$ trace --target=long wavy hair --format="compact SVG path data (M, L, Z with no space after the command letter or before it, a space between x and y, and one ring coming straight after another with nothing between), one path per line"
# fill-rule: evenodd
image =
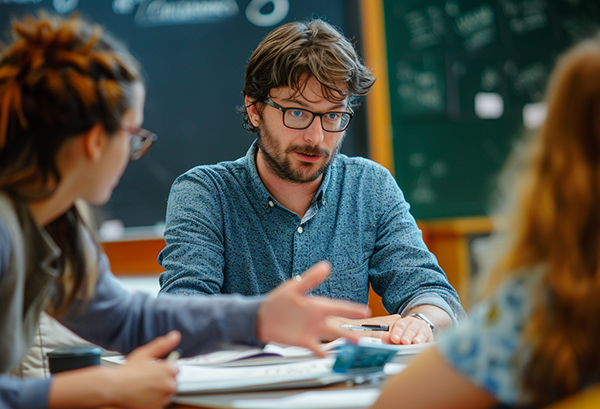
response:
M524 393L531 398L534 407L540 407L570 394L600 379L600 355L597 350L600 337L600 36L581 43L565 53L558 61L550 79L547 91L547 118L544 125L528 142L524 158L513 162L518 164L518 189L511 216L507 218L506 231L510 233L506 252L493 269L486 291L487 296L509 277L542 269L544 274L534 300L533 316L524 329L524 344L531 354L525 364L522 385Z
M309 79L314 78L321 84L323 95L330 100L342 100L349 96L350 106L355 105L355 97L367 95L374 83L375 78L359 57L350 41L331 25L319 18L305 22L291 22L276 28L263 39L251 56L246 70L244 87L242 93L255 102L262 102L269 98L271 89L286 85L292 90L301 94ZM257 132L257 128L253 126L247 115L246 107L242 107L240 111L243 117L245 129L251 132ZM347 89L339 89L341 84Z
M43 13L36 17L27 17L12 24L12 43L0 53L0 188L15 200L28 201L50 197L62 179L57 164L57 154L65 142L88 131L97 124L101 124L108 135L114 135L119 129L123 115L133 104L133 84L141 79L139 65L123 45L102 31L101 27L89 23L76 16L66 19ZM48 308L55 315L65 311L79 295L86 300L93 293L99 248L97 243L92 240L96 255L91 255L87 244L91 235L75 206L45 227L62 251L58 264L61 274L58 280L56 303Z

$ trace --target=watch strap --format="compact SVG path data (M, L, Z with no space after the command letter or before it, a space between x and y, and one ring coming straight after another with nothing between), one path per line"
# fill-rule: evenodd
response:
M426 316L421 313L413 313L415 314L410 314L407 316L412 317L413 317L421 320L425 322L430 328L433 334L435 331L435 326Z

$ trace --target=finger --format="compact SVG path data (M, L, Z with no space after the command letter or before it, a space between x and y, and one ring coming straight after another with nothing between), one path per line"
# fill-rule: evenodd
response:
M405 345L407 345L412 344L415 337L419 331L421 327L417 324L413 323L409 323L406 327L402 335L401 335L399 343Z
M410 320L403 319L401 318L394 323L390 328L388 342L392 344L403 344L402 339L409 324L410 324Z
M166 361L159 361L153 363L153 368L160 368L160 371L164 371L165 372L171 377L175 380L175 378L179 372L179 367L176 365ZM175 382L175 386L176 388L176 384Z
M177 347L181 340L181 335L178 331L174 330L163 336L158 337L152 341L142 346L137 348L129 355L128 360L135 359L139 357L159 359L163 357Z
M305 293L312 289L320 284L327 278L331 271L331 266L329 262L325 261L321 261L310 268L301 275L301 281L296 282L296 287L297 291L301 293Z
M425 331L419 331L413 338L411 343L414 344L420 344L424 343L427 338L426 334L422 333Z
M430 340L430 336L432 336L431 331L427 326L427 328L421 327L415 336L412 341L413 344L420 344L428 342Z

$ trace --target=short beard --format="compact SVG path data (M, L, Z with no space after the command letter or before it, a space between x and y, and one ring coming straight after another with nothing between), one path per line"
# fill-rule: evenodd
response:
M295 151L310 154L324 156L329 156L329 160L324 163L315 173L305 176L300 172L294 171L291 166L289 161L278 161L270 152L270 148L277 149L276 144L272 135L268 130L261 126L257 131L258 138L257 145L265 159L265 162L270 171L280 178L280 179L296 183L309 183L314 181L324 174L339 151L345 136L345 133L331 153L326 150L308 146L291 146L286 149L285 154ZM312 166L307 164L306 167Z

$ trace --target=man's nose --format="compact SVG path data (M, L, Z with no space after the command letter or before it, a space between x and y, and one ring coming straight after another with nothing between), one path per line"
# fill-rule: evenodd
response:
M321 143L324 139L324 132L321 121L321 117L315 116L314 120L309 127L305 129L304 139L309 145L315 146Z

